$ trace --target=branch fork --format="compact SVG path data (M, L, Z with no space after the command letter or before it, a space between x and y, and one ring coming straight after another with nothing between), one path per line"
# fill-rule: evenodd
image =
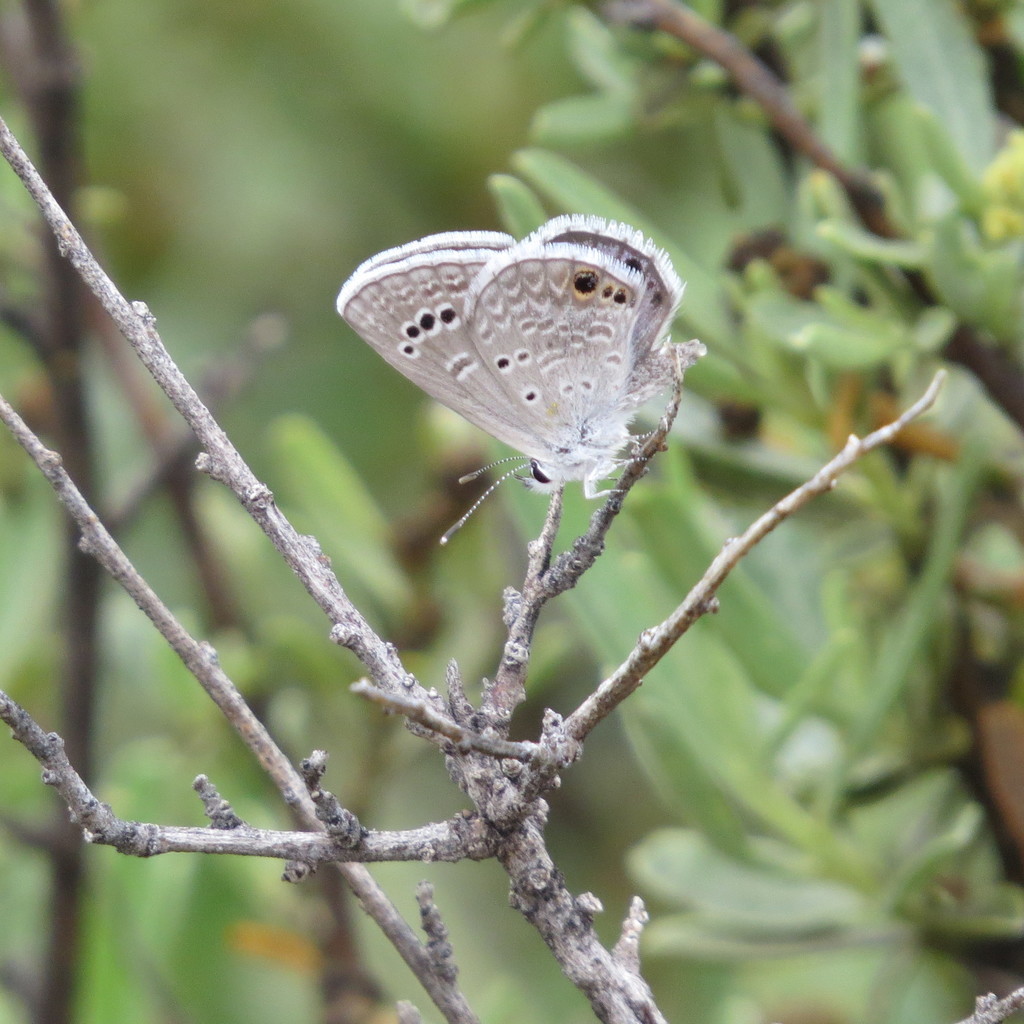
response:
M412 731L441 747L453 779L469 797L474 807L446 820L403 831L369 831L322 785L327 755L316 751L297 768L285 757L220 666L214 648L190 636L143 580L64 471L60 457L47 449L1 397L0 417L42 471L82 532L82 544L128 592L176 651L271 776L302 830L262 830L243 822L204 776L195 781L210 826L191 828L121 821L91 793L68 760L59 737L46 733L11 699L0 693L0 716L44 768L44 782L56 788L89 839L137 856L184 851L272 857L286 862L286 877L297 880L321 863L332 863L411 968L447 1021L472 1024L476 1019L459 988L446 931L428 886L417 893L427 944L422 943L369 875L364 863L380 860L454 861L495 857L509 875L512 904L534 925L566 974L586 995L599 1019L610 1024L660 1024L664 1020L639 972L638 941L647 917L642 901L634 898L613 949L603 947L592 924L602 905L593 894L573 895L545 846L546 793L560 785L559 772L579 758L589 732L626 698L698 617L715 609L717 588L749 549L811 498L831 488L839 474L932 405L942 381L938 375L921 400L893 423L861 440L854 438L821 471L727 544L685 600L662 622L645 631L624 662L566 718L548 709L537 742L510 741L511 720L526 696L525 683L536 622L547 601L575 585L601 552L608 529L651 458L662 449L680 403L682 374L659 426L626 463L615 492L594 513L587 531L565 553L552 557L562 510L562 490L554 491L540 535L530 545L523 587L505 594L507 637L494 678L485 684L479 709L466 698L456 664L448 667L446 699L421 685L347 597L315 539L298 534L275 504L271 490L256 478L165 350L146 305L127 302L103 272L1 119L0 149L38 204L61 247L195 434L202 448L196 466L231 489L332 623L330 638L359 657L369 676L351 687L356 694L405 719ZM692 363L700 346L691 341L676 354ZM417 1011L405 1006L402 1019L415 1020Z

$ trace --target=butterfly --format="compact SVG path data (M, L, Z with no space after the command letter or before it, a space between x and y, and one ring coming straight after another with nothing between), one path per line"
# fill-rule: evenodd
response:
M628 427L640 405L676 384L677 375L705 352L698 342L671 345L667 334L685 290L666 253L632 227L593 216L558 216L520 241L502 233L475 231L436 234L380 253L361 264L343 286L337 298L337 311L375 351L422 390L492 436L523 453L529 475L521 478L534 489L549 490L565 481L580 480L588 499L608 493L597 488L622 465L618 455L630 439Z

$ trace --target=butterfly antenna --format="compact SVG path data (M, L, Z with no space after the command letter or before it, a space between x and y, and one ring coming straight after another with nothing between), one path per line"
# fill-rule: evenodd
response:
M481 467L459 478L458 483L465 484L475 480L484 473L497 466L513 461L521 461L521 456L514 455L503 458ZM500 480L496 482L500 483Z
M480 474L496 465L514 460L519 461L519 465L507 471L497 478L471 506L465 514L451 527L443 534L439 541L440 545L446 545L454 534L463 526L479 507L496 489L502 483L510 477L515 475L523 466L522 462L516 457L510 457L491 464L461 478L459 482L464 483L477 478Z

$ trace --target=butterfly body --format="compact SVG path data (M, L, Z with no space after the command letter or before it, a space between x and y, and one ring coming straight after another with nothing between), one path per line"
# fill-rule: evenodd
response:
M435 235L379 254L361 265L343 287L336 302L339 313L387 361L423 390L491 435L519 450L530 460L530 486L546 489L568 480L582 480L587 497L598 496L597 483L616 471L618 454L630 438L628 426L639 405L673 384L679 367L690 365L701 352L700 345L668 345L667 332L684 290L666 255L632 228L592 217L557 217L520 242L500 233L470 232Z

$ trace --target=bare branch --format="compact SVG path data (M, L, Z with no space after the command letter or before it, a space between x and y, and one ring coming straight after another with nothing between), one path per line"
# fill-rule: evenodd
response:
M610 676L565 720L564 733L569 740L581 744L591 730L639 686L645 676L675 644L697 619L716 607L716 593L731 571L748 552L778 525L814 498L832 489L840 475L866 454L891 441L905 425L926 412L934 404L945 377L945 371L938 371L923 396L894 421L861 439L851 435L843 450L812 477L781 500L758 519L739 537L728 541L701 579L671 615L660 624L644 632L637 645L623 664Z
M507 736L514 710L525 698L525 683L533 634L540 612L548 597L542 581L549 565L555 537L560 523L563 509L564 485L560 485L552 494L541 535L528 545L528 564L521 595L510 587L504 594L504 616L508 631L499 666L493 681L486 681L481 709L491 726L502 736Z
M193 788L203 802L204 812L210 821L212 828L224 830L230 830L244 826L244 821L234 812L229 802L222 797L207 776L201 774L193 781Z
M396 1004L398 1020L398 1024L422 1024L422 1017L418 1009L410 1002L402 1000Z
M56 236L62 253L69 259L153 377L198 438L205 452L198 461L200 468L229 487L271 541L316 602L335 625L332 637L356 653L380 687L399 689L409 678L394 649L377 635L347 597L315 542L298 534L276 506L269 488L257 479L169 355L155 328L155 320L143 303L129 303L99 265L74 226L61 209L4 121L0 118L0 151L21 179Z
M390 694L374 686L365 679L351 684L350 690L390 712L400 714L426 731L452 741L459 752L475 751L492 758L528 761L535 759L541 753L537 744L526 742L512 742L485 733L479 734L458 724L437 710L431 704L416 697Z
M428 882L422 881L417 885L416 897L420 912L422 927L428 938L427 947L433 957L438 973L453 983L458 975L458 968L453 959L453 952L446 927L434 900L434 887Z
M632 967L601 945L593 924L594 913L599 907L587 893L575 898L547 852L543 837L545 807L540 801L538 811L511 834L498 850L498 859L511 878L510 902L538 931L557 959L563 972L588 999L596 1016L606 1024L665 1024L665 1019L656 1004L647 983Z
M143 579L101 523L61 466L59 456L47 449L1 396L0 418L39 467L82 531L82 544L124 588L147 615L239 733L274 782L297 818L312 829L322 829L314 806L297 772L263 727L219 665L215 651L207 644L196 641L180 624ZM359 900L414 972L447 1020L465 1022L475 1019L461 993L434 977L428 955L410 928L362 864L339 864L339 868ZM122 841L135 847L148 838L148 833L127 833ZM83 807L102 806L87 792L82 795Z
M619 938L612 950L612 955L627 968L637 973L640 969L639 944L641 935L650 918L641 896L633 896L627 916L624 920Z
M204 775L193 785L202 798L212 825L203 827L172 826L123 820L97 799L68 760L61 737L44 731L18 703L0 690L0 719L10 727L15 738L33 754L43 768L43 781L58 792L90 843L111 846L127 856L148 857L170 853L196 853L247 856L297 861L309 865L331 862L351 866L356 863L405 861L456 862L467 859L479 860L493 856L497 838L478 816L465 814L414 829L385 832L361 830L356 843L347 835L326 834L322 829L306 832L254 828L237 817Z
M1016 1012L1024 1008L1024 988L1019 988L1002 999L998 999L994 994L979 996L976 1001L975 1013L957 1024L1001 1024Z
M318 750L300 762L300 770L316 808L317 817L329 835L338 843L347 848L355 848L368 833L362 828L356 815L344 808L336 796L321 787L321 781L326 771L328 757L325 751Z

